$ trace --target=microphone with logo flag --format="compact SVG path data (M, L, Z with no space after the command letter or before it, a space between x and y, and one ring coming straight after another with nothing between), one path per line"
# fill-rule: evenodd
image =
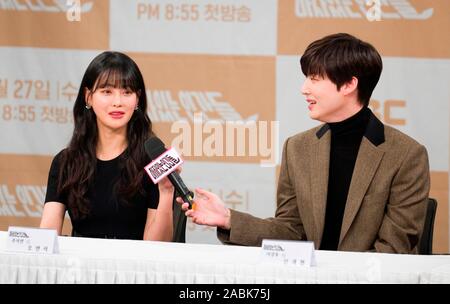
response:
M174 148L166 149L163 142L158 137L150 137L144 144L145 151L152 161L145 168L145 170L155 185L156 184L167 176L169 180L175 188L177 196L181 197L184 202L189 204L189 209L193 208L192 207L194 194L186 186L176 170L183 162L180 156Z

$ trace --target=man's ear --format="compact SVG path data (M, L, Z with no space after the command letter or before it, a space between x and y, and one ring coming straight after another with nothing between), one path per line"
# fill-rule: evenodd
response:
M341 89L339 90L345 95L349 95L355 93L357 93L358 81L358 79L357 78L353 76L351 80L342 85Z

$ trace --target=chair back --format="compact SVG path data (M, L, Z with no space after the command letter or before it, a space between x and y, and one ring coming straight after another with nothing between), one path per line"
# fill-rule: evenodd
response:
M418 250L420 255L421 254L427 255L432 254L433 233L435 217L437 208L437 202L434 198L429 198L427 204L427 208L425 221L423 231L421 238L419 242L419 246Z
M174 242L185 243L185 239L186 223L187 219L184 212L181 208L181 205L175 201L174 197L173 204L173 237L172 241Z

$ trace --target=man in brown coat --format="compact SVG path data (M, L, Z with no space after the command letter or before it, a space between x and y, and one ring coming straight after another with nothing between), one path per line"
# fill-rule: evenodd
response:
M360 251L371 251L395 253L417 253L417 246L423 227L430 184L427 150L413 139L397 130L382 124L368 108L370 97L379 79L382 69L382 59L374 47L348 34L334 34L316 41L308 46L300 62L306 79L302 87L302 93L306 98L311 118L325 123L320 126L288 138L284 145L277 194L277 206L275 218L261 219L248 214L228 209L215 194L198 188L193 210L187 210L187 203L182 207L196 224L216 226L219 239L225 243L258 246L265 239L309 240L314 242L316 248L327 250Z

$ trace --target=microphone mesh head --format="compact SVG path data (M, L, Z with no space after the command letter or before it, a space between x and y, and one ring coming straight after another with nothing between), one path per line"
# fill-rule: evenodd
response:
M150 158L152 160L156 158L166 151L166 149L163 142L157 137L152 137L148 139L147 139L145 143L144 144L145 151Z

